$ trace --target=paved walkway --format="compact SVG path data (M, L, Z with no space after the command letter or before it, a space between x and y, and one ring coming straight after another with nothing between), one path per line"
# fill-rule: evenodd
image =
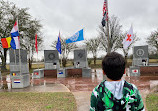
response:
M1 86L0 92L10 91L11 92L71 92L74 96L76 100L77 106L78 111L89 111L90 103L90 96L93 89L95 87L103 80L102 71L103 70L98 70L97 69L96 74L92 73L92 78L47 78L47 77L39 79L33 79L31 80L31 84L29 87L21 89L13 89L12 90L10 81L6 78L4 78L1 80L0 81L0 88ZM155 77L125 77L125 80L131 83L134 83L138 88L139 89L143 99L145 105L145 99L147 94L148 94L152 87L153 87L156 85L158 85L158 76L153 76Z
M90 91L81 91L79 92L72 92L76 100L77 106L77 110L80 111L89 111L90 105L90 97L92 92ZM146 106L146 102L145 102L147 94L149 94L149 91L144 90L140 90L141 96L142 96L146 111L147 111Z
M80 111L89 111L90 103L90 101L91 91L82 91L78 92L72 92L76 100L77 106L77 110Z
M25 88L13 89L9 88L9 89L0 90L0 92L8 91L11 92L70 92L70 90L64 85L60 83L52 83L54 84L50 83L51 84L48 83L46 84L38 85L30 86ZM9 87L11 84L9 86L9 82L8 85Z

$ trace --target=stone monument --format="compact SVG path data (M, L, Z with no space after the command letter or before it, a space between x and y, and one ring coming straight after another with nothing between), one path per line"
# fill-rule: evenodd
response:
M83 77L91 77L91 68L88 67L87 56L87 51L84 49L78 49L74 50L74 67L69 67L65 69L65 72L67 76L75 76L75 75Z
M43 78L44 76L44 69L34 69L33 72L33 78Z
M58 51L56 50L44 50L44 57L45 65L45 69L56 69L60 68L59 57Z
M10 56L10 71L12 83L12 88L22 88L26 87L30 85L30 77L29 70L27 62L27 51L25 50L20 50L21 63L20 61L19 63L19 50L12 50L14 49L10 50L9 54Z
M135 66L147 66L149 62L148 51L148 45L144 45L146 46L135 46L133 49L133 60L132 65Z
M67 77L67 74L65 72L65 68L59 68L61 69L57 69L57 78L63 78Z
M78 50L74 50L74 67L77 68L87 68L88 66L87 58L87 54L86 50L80 49Z
M148 45L144 45L146 46L135 46L133 49L133 59L132 66L130 66L130 71L129 69L130 75L131 76L140 76L140 67L143 66L148 66L149 62L148 51Z
M44 50L44 60L45 64L44 75L45 76L57 77L57 70L60 69L59 56L59 55L57 50Z

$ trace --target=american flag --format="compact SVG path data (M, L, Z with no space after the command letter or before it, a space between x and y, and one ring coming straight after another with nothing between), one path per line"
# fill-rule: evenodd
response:
M106 23L106 22L108 19L108 13L107 0L104 0L103 11L102 26L104 27Z

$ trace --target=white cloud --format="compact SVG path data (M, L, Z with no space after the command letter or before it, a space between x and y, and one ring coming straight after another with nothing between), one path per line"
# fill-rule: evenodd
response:
M44 35L45 45L45 50L46 48L50 49L50 44L55 40L57 40L57 37L60 29L61 34L65 37L69 37L82 28L86 29L85 30L85 38L97 37L97 30L102 18L102 9L104 0L8 0L12 2L13 2L19 7L28 7L29 9L29 13L35 18L40 19L44 27L43 31ZM146 44L145 42L145 38L150 35L150 33L158 28L158 19L157 21L158 16L157 11L158 13L158 6L157 8L158 1L156 0L108 0L109 10L109 15L115 15L120 19L120 23L121 23L123 27L122 26L123 31L128 31L131 25L132 24L133 24L134 32L138 34L136 35L141 38L141 41L136 43L136 45L140 44L142 45Z

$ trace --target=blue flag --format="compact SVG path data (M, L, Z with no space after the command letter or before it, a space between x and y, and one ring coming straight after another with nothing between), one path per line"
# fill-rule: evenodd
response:
M56 48L61 55L61 44L60 35L60 31L59 33L58 40L56 46Z
M69 43L70 43L79 41L84 40L83 33L83 29L81 29L81 30L77 32L72 36L66 40L67 45Z

